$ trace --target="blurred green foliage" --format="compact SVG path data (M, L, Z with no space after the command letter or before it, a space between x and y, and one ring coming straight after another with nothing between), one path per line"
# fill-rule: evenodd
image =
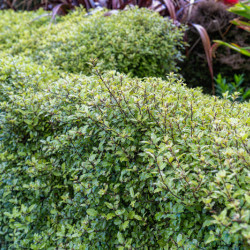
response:
M44 25L49 25L50 21L50 13L46 12L41 9L37 10L39 11L34 12L30 12L26 11L22 12L15 12L11 10L0 11L0 50L6 52L6 50L11 48L14 45L20 42L23 37L28 36L32 36L33 32L34 34L38 28ZM58 21L61 19L58 17Z

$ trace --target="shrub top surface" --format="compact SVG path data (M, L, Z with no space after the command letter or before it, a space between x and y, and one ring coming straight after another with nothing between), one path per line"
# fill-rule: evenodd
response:
M50 21L48 17L48 13L41 9L35 12L15 12L12 10L4 11L0 11L0 50L6 51L4 50L11 48L14 44L18 43L22 40L24 36L28 36L32 35L32 32L36 32L36 29L44 25L49 24Z
M88 77L80 75L64 76L44 86L29 83L23 92L16 89L14 71L9 71L9 80L14 86L2 86L1 91L7 99L1 103L1 118L0 211L0 240L7 242L14 248L25 247L36 249L60 248L87 249L126 249L144 247L155 249L171 248L200 249L219 249L246 248L249 243L249 206L250 202L249 185L249 113L250 103L240 104L203 95L199 89L189 89L172 73L165 82L158 78L132 79L126 76L112 72L103 75L97 70L95 76Z
M21 30L13 41L9 53L14 55L21 53L30 57L37 62L58 67L69 72L91 74L91 69L89 63L90 59L99 59L102 70L116 70L120 72L129 73L133 76L163 76L172 71L177 71L176 61L182 59L182 55L180 51L183 45L182 39L183 35L183 28L177 28L170 19L165 19L158 14L146 9L138 9L136 8L108 16L104 16L104 11L97 12L92 15L87 15L84 10L78 9L74 12L60 19L58 23L52 24L44 21L40 27L35 29L32 25ZM20 19L18 15L10 25L13 28L12 33L16 32L16 20ZM32 23L41 22L42 21L40 19ZM16 14L10 13L15 16Z

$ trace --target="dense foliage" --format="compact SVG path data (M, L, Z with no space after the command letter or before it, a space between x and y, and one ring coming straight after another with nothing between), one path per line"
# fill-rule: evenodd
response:
M151 11L137 8L108 16L106 11L93 11L91 15L80 8L64 17L55 17L56 11L51 15L43 11L18 13L10 11L0 12L0 243L1 249L212 249L247 249L250 243L249 226L250 206L249 157L249 118L250 102L238 104L239 97L233 93L235 89L243 93L243 78L237 76L230 86L223 77L217 77L217 89L224 99L203 95L199 89L188 89L174 72L165 77L168 72L177 70L176 62L181 59L183 28ZM130 76L157 76L166 78L131 78ZM129 74L129 76L112 71L102 73L106 70L115 70ZM59 4L58 12L64 8Z
M21 39L25 36L31 36L34 31L43 25L50 23L49 15L41 9L35 12L15 12L10 10L6 11L0 11L0 50L5 51L10 48L11 48L13 44L18 43L20 39Z
M178 249L246 249L250 242L249 229L249 207L250 203L249 184L249 103L240 104L217 98L203 95L199 89L189 89L172 73L165 82L159 78L132 79L124 75L113 72L101 74L98 68L94 68L95 76L65 75L35 65L18 57L2 60L0 70L1 76L1 94L5 100L1 102L0 205L0 241L11 249L132 249Z
M250 90L249 88L245 88L242 86L244 82L244 75L239 75L235 74L234 77L234 81L232 82L230 82L220 74L215 78L216 84L216 91L218 96L222 96L227 93L228 95L237 94L239 97L235 100L240 101L244 101L250 98Z
M85 11L79 8L77 11L60 19L60 22L54 25L45 22L41 27L35 30L22 32L18 38L17 42L13 41L8 52L14 55L20 53L28 56L39 63L45 63L50 66L57 66L61 69L70 72L82 72L86 74L91 74L91 68L88 61L92 58L98 58L102 69L116 70L120 72L129 73L133 76L160 76L164 77L167 73L177 70L176 62L182 59L182 54L180 50L182 47L183 29L175 26L171 20L165 19L158 14L146 9L134 9L122 12L117 15L103 16L104 12L98 12L92 15L86 15Z

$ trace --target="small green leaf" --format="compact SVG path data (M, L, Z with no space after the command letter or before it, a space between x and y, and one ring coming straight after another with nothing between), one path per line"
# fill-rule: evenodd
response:
M210 233L210 235L206 241L205 240L205 244L209 244L210 243L218 240L214 235L213 233Z
M124 230L128 227L129 223L129 221L125 221L121 226L122 230Z
M124 239L122 233L120 232L119 231L117 235L118 239L118 241L121 245L122 244L124 243Z
M115 218L115 214L113 213L108 213L106 217L107 220L109 220L113 218L114 216Z
M95 209L91 208L89 209L87 209L87 214L91 216L95 217L99 214L98 213Z
M131 197L134 198L134 191L132 186L129 190L130 192Z
M113 209L113 205L111 203L105 202L105 204L108 208Z
M138 215L134 215L134 218L141 221L142 219L142 217Z

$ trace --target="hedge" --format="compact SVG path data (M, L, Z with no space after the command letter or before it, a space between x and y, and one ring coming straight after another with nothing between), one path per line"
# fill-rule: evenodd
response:
M26 89L17 93L15 88L2 83L2 94L9 97L1 102L1 109L0 198L0 242L8 248L23 249L154 249L246 249L250 243L249 228L249 206L250 202L249 183L249 113L250 103L239 104L223 99L203 95L199 89L188 89L175 74L170 74L165 82L159 78L133 79L113 71L103 74L95 67L95 76L67 75L41 86L35 84L36 72L30 73ZM13 78L14 71L9 73L9 79Z
M48 16L48 12L46 12L41 9L37 11L29 12L25 11L21 12L15 12L11 10L0 11L0 50L5 51L11 48L14 44L18 44L23 37L27 36L31 36L40 26L46 25L50 23L50 19ZM60 19L58 17L58 22Z
M59 23L54 24L46 23L39 28L34 30L22 33L18 39L18 42L14 43L8 52L13 55L20 54L28 56L40 64L46 64L49 66L57 66L61 69L69 72L91 74L91 67L89 64L90 59L99 59L100 63L100 67L104 70L116 70L120 72L129 73L133 76L155 76L164 77L167 73L178 70L176 63L183 58L181 51L183 47L183 27L177 28L170 19L165 19L158 14L146 9L140 9L136 8L108 16L104 16L106 11L99 11L90 15L86 15L86 11L80 8L66 16L61 18Z
M37 88L41 88L45 87L50 83L58 79L63 72L60 72L53 67L48 70L46 66L37 64L31 59L27 57L17 56L12 56L7 53L2 52L0 55L0 101L8 100L10 95L14 93L16 94L20 93L21 94L26 91L28 92L30 88L33 90ZM6 89L10 90L7 94Z

